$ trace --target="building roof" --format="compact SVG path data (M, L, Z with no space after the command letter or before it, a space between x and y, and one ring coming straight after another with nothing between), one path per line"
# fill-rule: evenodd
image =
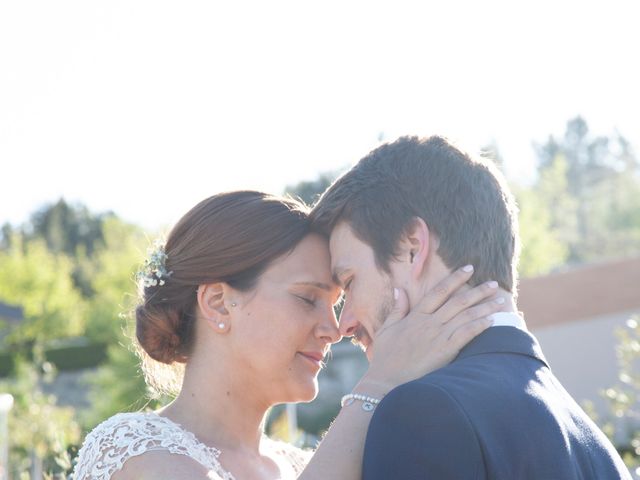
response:
M23 311L21 307L9 305L2 302L0 302L0 319L16 322L22 321L24 317L23 316Z
M519 286L518 307L524 313L527 324L532 329L605 315L640 310L640 257L583 266L566 271L540 277L522 279Z

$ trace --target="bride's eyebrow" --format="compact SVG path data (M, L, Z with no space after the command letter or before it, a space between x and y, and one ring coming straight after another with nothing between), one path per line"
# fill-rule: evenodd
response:
M330 292L335 289L335 286L332 286L321 282L309 281L304 281L302 282L298 282L294 283L294 285L305 286L310 286L324 290Z

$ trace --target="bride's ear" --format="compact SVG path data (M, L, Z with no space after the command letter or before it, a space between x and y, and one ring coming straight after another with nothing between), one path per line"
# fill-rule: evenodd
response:
M203 284L198 287L197 294L197 303L203 319L208 325L211 328L218 333L225 333L231 328L231 317L229 313L229 308L234 308L237 304L229 299L232 295L232 290L226 283L218 282L217 283Z

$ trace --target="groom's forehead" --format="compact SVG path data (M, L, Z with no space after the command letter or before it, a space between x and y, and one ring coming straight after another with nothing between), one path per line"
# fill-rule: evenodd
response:
M329 245L332 263L332 267L335 261L339 261L345 254L349 254L351 250L354 250L356 246L354 241L356 237L353 233L350 226L345 222L340 222L335 226L331 232Z
M357 236L354 232L350 225L345 222L341 222L332 230L330 238L330 247L331 267L332 273L338 275L343 271L352 268L357 265L374 261L374 253L372 247Z

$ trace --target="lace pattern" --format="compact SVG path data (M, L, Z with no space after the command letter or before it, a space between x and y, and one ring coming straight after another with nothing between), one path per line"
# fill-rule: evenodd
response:
M79 452L76 466L72 478L76 480L109 480L113 474L122 468L126 460L149 451L161 451L188 456L206 468L213 479L220 480L235 480L232 474L224 470L218 459L221 453L218 449L204 445L190 432L167 418L151 413L120 413L110 418L99 425L87 436ZM265 438L268 449L279 462L280 466L296 477L300 474L311 456L311 452L305 452L283 442L278 442Z
M283 459L288 467L293 469L293 476L294 474L296 479L302 472L311 459L313 452L309 450L303 450L295 447L287 443L272 440L266 437L265 441L268 442L270 449L274 457L277 458Z

